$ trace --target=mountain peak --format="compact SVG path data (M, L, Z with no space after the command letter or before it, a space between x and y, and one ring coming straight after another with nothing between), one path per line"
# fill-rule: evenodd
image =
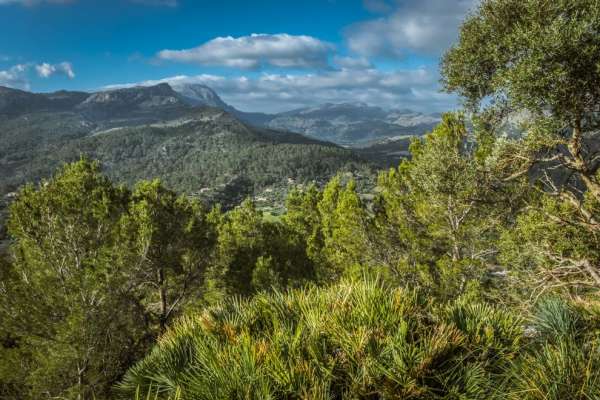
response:
M364 102L356 101L357 102L352 102L332 103L327 103L328 106L335 108L369 108L374 107Z
M20 92L23 93L24 91L17 89L12 88L0 85L0 94L12 93L16 93Z
M94 93L79 105L78 108L83 111L85 115L94 119L109 119L125 117L133 113L143 113L149 117L156 112L157 109L166 110L187 108L187 105L180 99L178 94L166 83L162 83L154 86L137 86L133 87L108 90Z
M92 104L109 104L134 105L156 106L177 103L179 100L176 92L166 83L162 83L154 86L138 86L126 88L113 89L94 93L87 98L82 104L83 107Z
M203 84L195 83L173 82L171 86L183 99L192 105L196 106L200 105L219 108L227 111L231 111L231 107L224 102L213 89Z

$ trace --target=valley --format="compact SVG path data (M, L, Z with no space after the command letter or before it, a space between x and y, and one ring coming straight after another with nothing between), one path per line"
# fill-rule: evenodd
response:
M112 2L73 0L0 0L0 71L0 400L600 400L600 0L427 0L261 1L119 0Z
M200 84L162 83L157 85L120 88L90 93L61 91L53 93L35 93L0 87L0 196L16 191L24 182L36 182L48 177L59 165L85 157L99 160L109 177L129 185L138 180L158 178L174 189L202 199L209 204L219 203L227 209L247 197L254 197L267 210L280 214L283 208L283 200L289 188L313 182L321 185L338 172L347 173L356 178L365 190L373 186L376 169L395 165L406 155L411 135L421 135L434 126L440 116L415 113L408 110L388 112L362 103L331 104L276 114L244 113L228 105L210 88Z
M35 94L5 88L0 93L0 192L4 195L16 190L22 183L47 178L55 168L63 163L86 157L99 160L108 175L120 182L130 184L138 180L159 178L178 191L205 198L211 203L216 199L227 208L245 197L256 195L269 200L275 208L280 207L288 186L313 182L324 182L339 171L368 176L376 165L362 158L358 153L331 143L279 129L251 125L240 120L235 111L226 105L210 89L193 87L177 92L165 83L156 86L119 89L89 94L65 92L53 94Z

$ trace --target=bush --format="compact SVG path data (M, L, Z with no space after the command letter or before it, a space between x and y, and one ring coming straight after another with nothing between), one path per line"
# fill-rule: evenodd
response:
M311 288L283 293L260 294L248 301L232 300L198 315L184 318L165 334L151 353L128 372L121 387L128 394L153 390L166 397L180 393L183 399L283 399L296 398L315 399L348 398L372 399L381 398L418 399L443 398L487 399L493 396L509 363L517 354L522 334L523 321L514 314L490 306L460 302L444 307L434 307L415 291L387 288L379 282L347 282L325 289Z
M551 298L539 303L532 319L531 330L534 334L530 351L525 352L513 365L510 372L511 381L507 398L517 400L551 400L574 399L583 400L600 399L600 338L598 334L600 327L599 303L580 304L576 307L558 298Z

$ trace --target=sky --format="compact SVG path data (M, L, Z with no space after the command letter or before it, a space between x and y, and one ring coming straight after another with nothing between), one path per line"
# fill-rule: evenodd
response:
M38 92L65 90L95 91L110 88L175 81L205 84L213 89L228 103L243 111L278 112L325 103L362 102L387 108L408 108L425 112L445 111L456 107L456 98L440 91L438 68L441 55L457 38L459 25L478 0L129 0L0 0L0 85Z

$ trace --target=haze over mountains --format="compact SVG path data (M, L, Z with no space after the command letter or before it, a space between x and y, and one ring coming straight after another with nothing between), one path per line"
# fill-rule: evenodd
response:
M441 119L440 113L425 114L406 109L398 109L386 110L380 107L371 106L362 102L326 103L319 106L302 108L276 114L256 113L249 113L238 110L222 101L214 91L205 85L189 83L176 82L170 84L175 91L179 93L186 102L195 105L203 105L220 108L231 113L244 121L254 125L300 133L321 140L329 141L342 145L363 147L386 138L390 138L405 135L420 135L432 129Z
M267 123L269 127L288 130L305 134L310 136L344 145L355 146L364 146L378 140L407 134L420 135L432 129L440 120L440 114L433 114L427 115L409 110L393 110L389 111L363 103L358 102L337 104L328 103L317 107L309 107L278 114Z

